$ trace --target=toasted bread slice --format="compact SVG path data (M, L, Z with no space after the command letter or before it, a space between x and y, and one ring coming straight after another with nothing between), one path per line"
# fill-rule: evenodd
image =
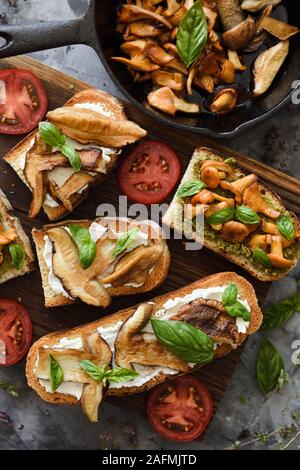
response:
M300 239L295 241L294 257L290 258L292 264L289 269L275 268L265 268L254 261L252 257L246 256L241 252L237 254L228 246L228 251L224 250L219 246L218 241L223 242L219 234L216 238L212 238L204 237L204 246L209 249L243 268L256 278L263 281L271 281L282 278L296 265L300 257ZM191 229L190 225L183 227L183 204L182 199L176 193L172 201L168 210L163 218L163 223L176 230L182 232L184 227L185 236L193 240L196 240L195 232ZM197 148L194 152L193 156L179 186L195 178L199 178L199 169L202 162L206 160L210 160L225 161L228 157L208 148ZM259 188L272 208L282 213L288 213L293 220L299 224L299 222L295 214L287 211L280 198L277 194L260 182L259 183ZM234 175L239 179L249 174L232 159L229 159L234 166Z
M37 341L31 348L27 357L26 374L29 386L33 388L43 400L51 403L60 404L76 404L80 403L74 396L59 393L49 393L41 386L34 372L39 349L44 346L50 347L54 345L63 338L74 339L80 337L82 334L87 335L94 333L100 327L108 327L115 324L120 321L124 322L136 311L137 306L117 312L117 313L103 318L90 324L85 325L66 331L50 333ZM242 344L248 335L252 334L258 330L262 321L262 313L258 305L254 289L251 284L242 277L232 272L225 272L206 277L195 282L187 286L159 297L152 299L155 311L162 307L167 300L177 297L182 297L190 293L195 289L228 285L228 283L236 283L240 296L247 301L251 310L251 320L246 334L239 334L239 344ZM105 396L120 396L129 395L146 391L170 378L169 374L162 373L152 378L141 386L114 388L109 388ZM232 350L231 346L227 344L217 345L215 352L215 358L223 356L231 352ZM194 370L202 366L197 366L189 370Z
M1 284L11 279L25 274L33 270L34 256L29 239L24 231L18 218L13 215L13 209L9 201L1 189L0 191L0 209L1 223L3 226L5 231L8 230L12 230L16 233L17 237L14 242L17 243L23 247L25 254L25 258L24 263L21 269L19 270L16 269L11 262L6 263L5 256L3 261L0 265L0 284Z
M66 102L65 106L92 110L92 112L98 112L111 119L126 120L123 104L116 98L100 90L94 89L87 89L75 94L71 99ZM7 154L4 158L12 167L31 191L31 189L26 180L24 172L24 162L26 154L33 145L38 130L35 130L24 139ZM50 221L55 221L60 219L70 212L67 209L62 203L57 207L51 207L44 203L43 208ZM106 166L106 173L98 176L96 184L100 184L113 169L117 161L119 153L118 148L116 151L110 155L110 160ZM85 190L80 193L74 202L74 208L88 197L89 191Z
M121 219L125 222L130 223L130 227L139 227L143 232L147 232L150 222L153 238L160 239L163 244L163 253L155 267L148 276L146 281L141 287L120 286L107 288L108 293L113 297L136 294L150 291L162 284L166 278L169 270L170 262L170 254L167 244L162 237L162 232L159 226L149 221L135 222L130 219ZM48 280L49 270L46 264L43 254L45 243L44 238L50 228L66 226L73 223L88 227L93 222L88 220L69 220L61 223L46 225L41 230L33 229L32 234L36 247L37 254L42 280L42 285L44 290L45 302L45 307L54 307L66 305L74 303L75 301L62 295L57 295L50 286ZM116 219L107 217L102 220L113 221ZM101 220L100 217L94 221Z

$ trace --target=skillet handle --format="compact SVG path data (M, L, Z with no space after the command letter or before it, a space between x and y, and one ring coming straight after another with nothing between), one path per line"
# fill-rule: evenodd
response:
M86 44L95 47L96 43L96 36L94 16L94 10L95 2L92 0L86 14L80 18L68 21L64 20L47 22L42 22L32 25L16 25L0 26L0 59L6 57L58 47L75 44Z

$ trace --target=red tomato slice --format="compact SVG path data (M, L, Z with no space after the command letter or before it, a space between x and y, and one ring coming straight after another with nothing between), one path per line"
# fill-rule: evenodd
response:
M5 70L0 70L0 133L7 134L24 134L29 132L37 126L44 116L47 110L48 102L46 93L42 83L38 77L29 70L19 69L7 69Z
M139 144L132 150L122 163L119 172L119 182L122 192L127 195L129 199L136 202L146 204L153 204L162 202L168 197L176 185L179 179L181 171L181 165L178 157L174 150L168 145L158 141L150 140Z
M11 299L6 299L0 298L0 366L10 366L20 361L28 351L32 341L32 324L31 319L26 309L19 303Z
M191 441L199 437L206 429L211 419L213 411L213 404L209 392L203 383L198 379L190 375L177 378L159 385L152 390L147 402L147 414L149 421L155 430L167 439L175 441Z

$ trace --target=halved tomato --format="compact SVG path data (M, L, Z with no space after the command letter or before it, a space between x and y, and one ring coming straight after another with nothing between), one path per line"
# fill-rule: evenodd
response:
M42 83L38 77L29 70L19 69L7 69L5 70L0 70L0 133L7 134L24 134L29 132L37 126L44 116L47 110L48 102L46 93Z
M0 298L0 366L10 366L20 361L28 351L32 341L32 324L31 319L26 309L19 303L11 299L6 299Z
M119 172L119 183L123 193L127 195L130 200L140 203L147 204L153 204L162 202L168 197L176 185L179 179L181 171L181 166L179 158L173 149L168 145L158 141L150 140L141 143L136 146L122 162Z
M147 414L149 421L155 430L167 439L175 441L191 441L199 437L206 429L211 419L213 411L213 407L212 400L208 391L204 384L197 378L189 375L177 378L159 385L152 390L147 402Z

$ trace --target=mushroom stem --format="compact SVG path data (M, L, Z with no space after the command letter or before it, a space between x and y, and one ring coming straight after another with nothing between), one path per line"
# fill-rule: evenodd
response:
M240 0L216 0L217 9L223 26L226 31L231 29L238 25L244 21L244 15L242 10L240 6Z

